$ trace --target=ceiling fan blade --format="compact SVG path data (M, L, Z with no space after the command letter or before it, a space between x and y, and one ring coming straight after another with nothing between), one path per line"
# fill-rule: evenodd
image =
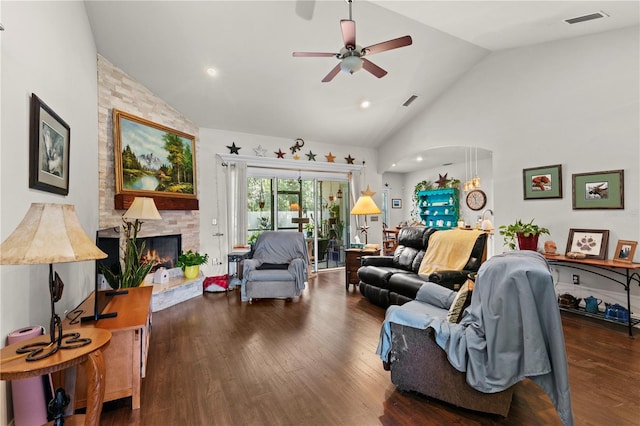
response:
M334 53L328 53L308 52L293 52L293 57L335 57L338 55Z
M376 65L370 61L364 58L361 58L363 62L363 68L378 78L380 78L384 77L387 73L387 71Z
M370 55L381 52L398 48L407 46L412 44L412 40L411 36L406 36L402 37L376 44L362 49L362 55Z
M341 26L344 44L347 49L355 49L356 43L356 34L355 21L351 20L341 20Z
M322 82L329 82L340 72L341 68L340 69L340 64L338 64L323 78Z

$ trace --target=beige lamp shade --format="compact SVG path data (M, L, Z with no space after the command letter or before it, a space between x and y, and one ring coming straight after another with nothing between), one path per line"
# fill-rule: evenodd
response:
M148 197L136 197L129 208L123 216L123 219L128 220L142 220L140 221L158 220L162 219L156 207L153 199Z
M362 192L362 194L357 201L350 213L352 215L358 215L379 214L382 212L377 206L371 197L376 194L370 190L369 186L368 184L366 190Z
M0 264L41 264L71 262L100 259L106 258L107 254L101 251L83 229L76 214L74 206L69 204L33 203L21 222L11 235L0 245Z

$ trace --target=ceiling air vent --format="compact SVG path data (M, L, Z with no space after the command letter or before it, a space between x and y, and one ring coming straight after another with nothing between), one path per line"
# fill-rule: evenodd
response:
M596 19L604 18L609 17L608 15L603 12L600 11L596 12L581 16L572 18L566 19L563 21L569 24L574 24L588 21Z
M403 106L408 107L411 103L416 100L418 96L416 95L412 95L402 104Z

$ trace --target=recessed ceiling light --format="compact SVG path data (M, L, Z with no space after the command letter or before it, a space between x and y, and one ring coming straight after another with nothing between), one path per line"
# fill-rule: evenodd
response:
M422 156L417 156L416 159L418 162L424 161L423 160Z
M396 167L396 163L394 163L390 166L392 167Z
M370 101L366 100L364 101L362 101L360 105L361 108L365 109L370 107Z
M216 69L214 68L208 68L206 71L208 75L214 77L215 75L216 77L218 73Z

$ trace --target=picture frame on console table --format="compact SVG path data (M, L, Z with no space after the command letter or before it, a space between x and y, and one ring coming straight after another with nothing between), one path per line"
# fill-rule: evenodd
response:
M572 174L572 195L573 201L572 205L574 210L581 209L624 209L624 170L613 170L607 171Z
M536 199L544 199L563 198L562 185L562 164L556 164L558 165L543 166L531 168L523 169L523 192L525 200Z
M594 259L605 260L607 255L609 234L609 230L593 229L576 229L570 228L566 249L566 252L581 253L585 255L587 259Z
M127 209L135 197L149 197L153 198L159 210L198 210L196 171L196 155L195 136L153 122L119 110L113 109L113 130L116 192L115 209Z
M70 132L70 126L35 94L32 92L30 104L30 134L29 157L29 187L40 190L62 195L68 195L69 189L69 170Z
M615 250L614 261L621 262L629 263L633 263L633 261L638 242L629 240L618 240L618 242Z

